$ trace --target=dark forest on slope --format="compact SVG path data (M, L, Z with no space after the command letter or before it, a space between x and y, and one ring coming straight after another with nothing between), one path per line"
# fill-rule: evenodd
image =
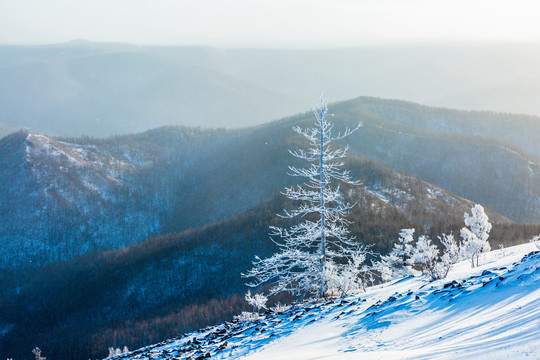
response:
M8 314L2 320L12 326L7 335L2 338L1 351L19 359L29 355L27 349L37 345L52 358L93 358L106 356L108 346L136 348L231 318L242 310L249 310L242 297L247 288L239 274L250 267L254 256L269 256L277 249L267 236L268 226L283 221L274 214L292 205L280 195L261 205L231 219L192 230L155 237L128 248L102 252L92 252L62 263L41 268L22 274L3 273L1 282L3 290L18 277L17 293L5 290L0 300L2 314ZM359 202L351 215L354 225L352 229L359 241L373 245L373 249L386 254L395 242L400 228L416 227L418 234L427 233L434 239L443 232L458 232L463 223L456 218L441 218L429 229L424 229L418 222L410 221L400 212L366 192L360 191L354 196ZM540 225L522 225L505 223L494 225L490 241L494 248L501 244L507 246L525 242L540 231ZM433 215L425 213L422 208L414 208L418 221L433 222Z

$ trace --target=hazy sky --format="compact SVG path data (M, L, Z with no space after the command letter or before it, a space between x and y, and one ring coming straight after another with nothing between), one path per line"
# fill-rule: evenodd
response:
M540 2L531 0L305 0L0 0L0 43L52 43L80 39L95 41L115 41L139 44L195 44L230 47L315 47L346 46L417 41L423 42L465 40L540 41Z

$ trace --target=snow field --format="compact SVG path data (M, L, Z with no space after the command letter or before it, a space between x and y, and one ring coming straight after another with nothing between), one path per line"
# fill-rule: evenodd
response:
M496 250L481 256L481 267L471 269L468 260L455 264L447 278L430 282L423 276L400 279L370 288L366 292L344 298L301 304L281 314L266 312L258 321L246 323L226 323L123 355L114 356L110 359L180 359L197 358L267 360L282 359L505 359L540 359L540 253L534 244L527 243L502 250Z

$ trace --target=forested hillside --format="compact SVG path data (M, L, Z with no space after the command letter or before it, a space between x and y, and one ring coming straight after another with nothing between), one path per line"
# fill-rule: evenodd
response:
M3 271L0 280L2 288L0 299L1 327L8 330L0 340L0 352L19 358L27 358L29 349L38 344L45 354L57 358L93 358L106 356L109 346L135 348L211 324L229 319L235 314L247 309L243 297L246 288L240 274L250 268L255 255L266 257L276 251L276 245L268 238L268 226L283 224L283 220L275 214L294 205L280 195L224 222L208 224L200 228L151 238L142 243L111 251L91 252L65 262L24 272ZM350 200L358 202L350 217L354 224L351 229L360 242L373 245L373 250L386 254L390 250L401 228L412 227L434 239L443 232L458 232L464 221L457 217L439 217L437 213L451 211L452 204L438 201L449 196L443 192L434 196L438 190L417 182L416 188L425 188L425 194L415 194L421 199L410 206L415 218L410 220L400 210L368 191L361 190L350 193ZM540 225L528 226L505 223L494 225L490 240L494 249L500 244L507 246L525 242L540 231ZM429 229L421 227L420 220L437 223ZM373 178L381 175L376 169ZM405 199L411 194L403 193Z
M54 137L25 130L0 139L0 239L3 249L1 262L0 327L5 330L0 340L0 352L19 359L37 344L52 358L81 358L104 356L109 346L140 346L228 318L242 309L245 287L239 273L249 268L254 255L266 256L275 251L275 245L268 237L268 227L284 220L275 215L292 206L278 192L298 180L286 175L289 165L298 165L288 150L305 146L292 130L292 125L309 126L314 120L309 112L256 127L235 130L164 127L137 134L98 139ZM360 98L331 105L337 128L352 127L363 121L364 126L346 140L351 149L345 165L362 185L341 187L348 200L356 205L351 215L353 236L382 254L388 253L402 228L414 227L418 234L428 234L433 239L444 232L457 234L463 225L463 215L475 202L485 205L493 226L491 246L521 243L540 233L539 214L540 188L536 118L431 108L405 102L372 98ZM511 128L505 125L509 117L513 121Z
M106 250L137 243L149 236L182 230L229 218L267 199L297 179L286 176L287 166L296 164L287 150L303 145L291 130L293 125L311 124L311 114L307 113L262 126L237 130L208 130L166 127L139 134L100 139L86 138L55 138L34 133L20 132L0 140L0 214L9 215L0 217L0 236L5 250L1 260L4 267L32 266L60 261L93 250ZM350 140L352 172L362 172L357 166L370 160L415 176L470 200L484 205L514 221L525 223L540 223L540 171L538 142L540 126L535 126L537 118L512 116L512 128L506 125L508 116L488 113L471 113L424 107L410 103L370 98L360 98L333 105L332 109L340 126L355 126L359 121L365 124Z
M425 107L410 103L366 98L340 103L334 110L337 115L342 111L346 114L341 118L347 118L351 124L358 115L367 124L362 131L356 134L357 142L351 142L352 148L371 159L376 159L391 167L413 174L425 180L476 202L484 204L518 222L537 224L540 220L540 148L536 139L540 137L540 120L531 117L477 112L463 112Z

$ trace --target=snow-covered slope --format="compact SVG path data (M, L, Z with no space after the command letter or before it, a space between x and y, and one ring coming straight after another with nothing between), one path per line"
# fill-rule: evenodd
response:
M211 327L126 354L114 356L109 359L195 359L199 358L234 359L347 359L351 358L374 359L462 359L516 359L527 358L536 359L540 357L540 253L534 244L525 244L506 249L493 251L483 257L483 265L472 270L467 260L456 264L446 279L430 282L423 277L410 277L371 288L366 292L349 297L299 305L281 313L269 311L254 322L233 322Z

